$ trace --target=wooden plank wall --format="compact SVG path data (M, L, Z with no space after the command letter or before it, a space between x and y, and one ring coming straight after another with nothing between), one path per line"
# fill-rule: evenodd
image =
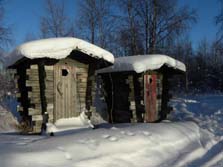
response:
M75 62L75 66L77 66L77 96L77 106L76 110L78 114L79 115L81 111L85 111L86 107L86 96L87 86L88 70L88 65L83 64L78 62Z
M26 86L26 69L30 66L27 62L26 64L17 66L16 69L16 74L14 74L15 85L16 89L16 95L18 103L17 108L17 113L18 111L22 119L21 118L20 122L21 120L20 129L22 133L27 133L31 131L32 131L31 126L31 118L28 114L28 108L30 105L30 103L28 97L28 89Z
M133 77L134 76L130 75L128 77L128 84L130 89L129 98L130 109L132 112L132 117L131 121L132 123L136 123L137 122L136 109L135 97L134 86L133 81Z
M26 70L27 77L28 77L26 81L26 87L30 87L31 88L29 92L28 90L28 97L30 101L30 106L28 109L28 115L31 116L31 119L33 131L35 133L40 133L41 131L43 119L41 105L40 93L39 78L38 65L31 65L29 69Z
M131 122L134 123L139 122L143 122L144 118L145 109L144 108L144 93L143 89L144 85L143 80L143 75L138 75L132 74L128 76L128 81L130 90L129 99L130 108L132 111L132 117Z
M90 65L89 63L88 72L87 84L86 91L86 108L88 112L87 112L89 119L92 114L92 112L96 112L96 107L94 105L95 98L96 92L96 75L95 77L96 64L92 63Z
M18 81L20 78L19 74L17 73L15 73L14 78L15 85L16 91L16 97L18 102L21 102L21 92L19 89L19 85ZM22 104L20 103L21 104L17 105L17 112L23 112L24 110Z
M163 75L161 74L157 74L157 85L156 89L157 87L156 93L157 91L157 98L156 103L157 115L158 113L157 118L160 119L161 117L162 108L161 110L162 104L162 96L163 88L163 84L162 79L163 81Z
M92 77L92 78L91 82L92 80L91 89L92 103L91 107L90 108L90 112L96 112L96 107L94 103L95 102L95 98L97 86L96 83L96 78L94 74Z
M135 96L134 95L135 99L136 109L137 122L144 122L144 115L145 111L144 102L144 96L143 85L144 87L143 80L143 74L136 74L138 75L133 75L134 88Z
M53 119L54 103L54 67L52 66L46 66L45 64L45 70L46 74L45 83L46 88L45 89L45 94L47 105L48 122L53 123Z
M161 110L162 110L161 115L161 119L163 119L161 120L166 119L167 115L171 112L172 108L173 107L168 106L168 103L171 97L171 95L169 93L169 83L168 79L170 78L170 75L167 75L163 74L162 79L162 93Z

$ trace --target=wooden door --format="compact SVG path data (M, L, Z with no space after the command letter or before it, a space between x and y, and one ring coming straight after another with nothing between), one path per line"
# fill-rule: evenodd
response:
M76 69L73 63L68 60L65 60L58 63L54 66L54 90L55 96L54 107L55 105L54 114L54 122L59 119L62 118L68 118L72 117L77 116L76 105Z
M158 116L157 107L157 75L153 74L151 75L144 75L144 95L145 113L145 119L144 117L145 122L152 122L156 121Z

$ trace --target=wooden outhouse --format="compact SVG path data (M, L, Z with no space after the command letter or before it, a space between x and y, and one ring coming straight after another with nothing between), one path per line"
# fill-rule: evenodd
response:
M109 52L85 41L75 38L49 38L51 39L46 39L34 41L23 44L15 49L10 55L10 56L13 61L9 67L10 68L16 69L15 80L16 78L17 96L19 104L17 109L22 118L21 123L26 127L25 131L29 133L40 133L42 129L45 129L46 123L55 123L58 119L75 117L79 116L82 111L89 113L95 110L93 103L95 92L95 70L111 65L114 61L113 55Z
M161 120L165 119L171 108L168 105L169 96L168 89L168 80L175 74L184 74L186 68L184 64L168 56L164 55L143 55L141 56L135 56L123 57L115 58L115 62L113 66L108 67L98 70L97 73L101 81L102 89L101 93L106 103L109 116L109 121L116 123L139 122L157 122Z

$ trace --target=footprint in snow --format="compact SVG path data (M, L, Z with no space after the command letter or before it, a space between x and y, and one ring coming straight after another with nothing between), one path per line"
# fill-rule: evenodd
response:
M22 137L24 138L19 138L19 140L30 140L30 138L26 137Z
M82 139L78 141L79 143L83 144L87 144L89 140L90 139Z
M119 132L123 135L125 135L127 133L124 131Z
M116 142L114 141L118 141L118 138L114 136L110 136L112 137L109 137L109 141Z
M58 149L58 150L64 153L64 157L68 160L72 160L72 157L70 153L66 151L63 147L60 146L56 148Z
M112 130L117 130L119 128L113 127L109 128Z
M86 144L87 144L87 147L92 150L96 150L99 144L100 144L97 140L91 139L89 139Z
M107 139L108 139L108 140L113 142L118 140L118 138L114 136L110 136L109 134L105 134L101 136L102 138Z
M136 134L130 131L124 132L126 131L123 131L120 132L122 135L133 136L135 135Z
M143 135L147 136L151 136L151 133L147 131L143 131L143 133L142 131Z
M58 145L57 149L63 152L65 152L65 149L63 147L59 146Z
M129 130L126 134L129 136L134 136L136 134L134 133L130 131Z
M68 160L72 160L72 156L67 152L65 154L65 158Z
M97 144L97 141L93 139L89 139L88 142L90 144Z
M103 134L105 135L102 135L102 138L106 139L110 137L111 136L107 134Z
M20 143L16 143L16 145L27 145L29 143L23 142L18 142Z

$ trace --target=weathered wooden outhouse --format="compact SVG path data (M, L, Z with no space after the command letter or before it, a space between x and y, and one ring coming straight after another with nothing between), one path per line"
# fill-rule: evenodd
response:
M138 122L157 122L166 118L167 114L170 112L170 108L168 105L169 96L168 91L168 79L175 74L182 74L187 70L184 64L168 56L164 55L143 55L141 56L135 56L123 57L115 58L115 62L113 66L108 67L101 69L97 71L98 75L101 80L103 90L101 94L104 98L107 104L107 108L109 116L109 121L117 123Z
M30 133L39 133L45 127L47 122L53 123L62 118L69 118L78 116L83 111L91 112L95 110L92 101L94 100L95 90L95 70L110 65L114 62L114 58L111 53L94 45L82 40L74 38L49 38L51 39L46 39L34 41L23 44L15 49L10 55L13 61L9 67L17 70L15 77L17 81L16 84L18 92L17 97L20 105L16 108L22 117L22 123L29 128L25 130Z

